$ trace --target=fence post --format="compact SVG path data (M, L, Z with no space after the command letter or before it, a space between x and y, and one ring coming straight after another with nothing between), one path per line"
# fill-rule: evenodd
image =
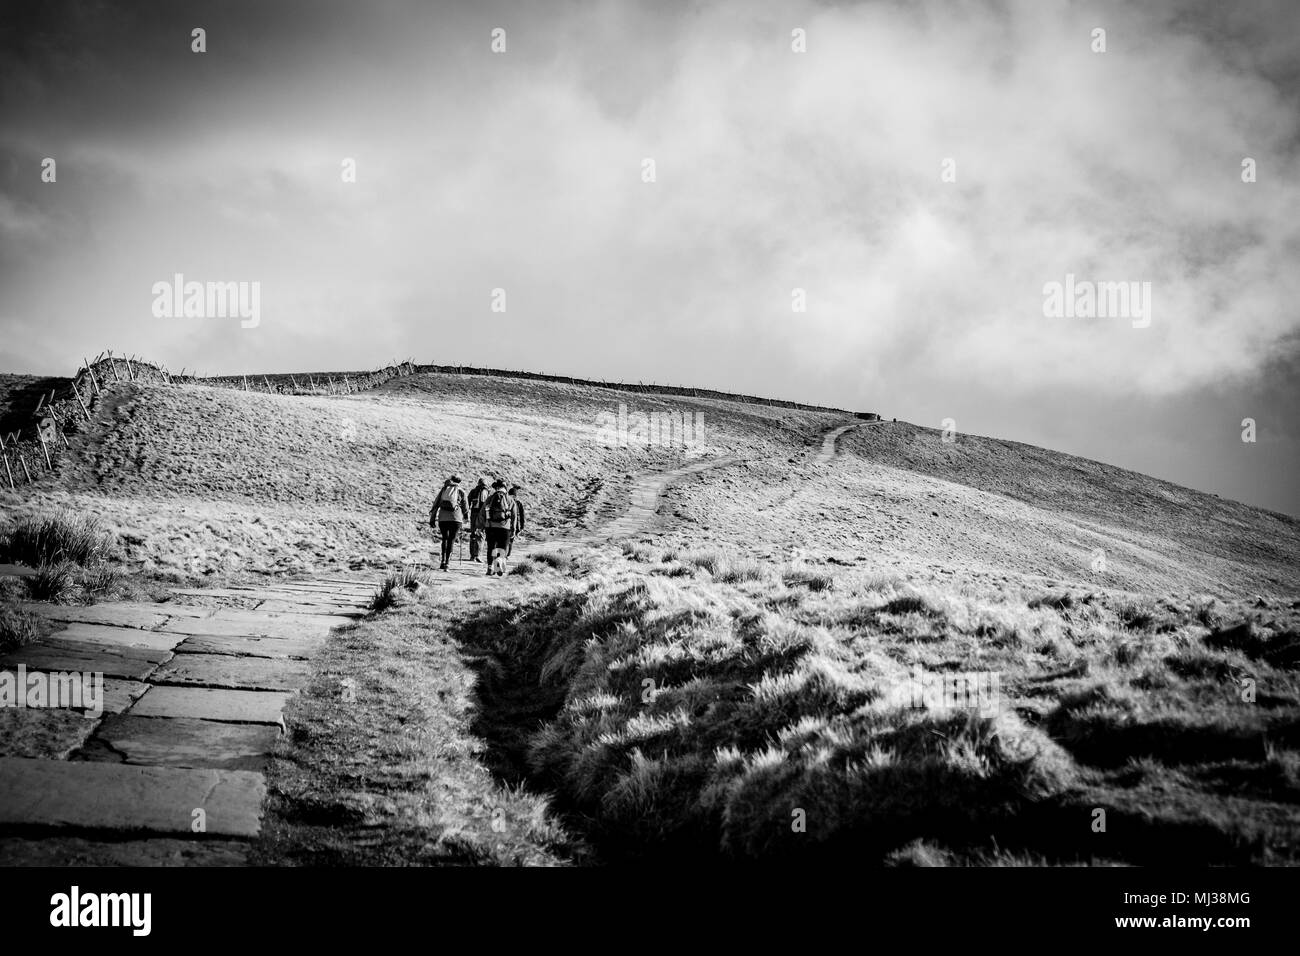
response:
M62 441L65 448L69 448L66 436L63 430L63 425L57 413L52 406L48 408L50 416L54 422L56 434Z
M72 383L72 387L77 400L81 407L86 421L89 422L90 418L87 408L84 401L81 396L74 379Z
M27 482L30 484L32 480L30 472L26 464L25 458L19 449L16 453L21 466L26 477Z
M11 491L15 490L15 486L11 469L10 468L9 461L3 435L0 435L0 457L3 457L5 469Z

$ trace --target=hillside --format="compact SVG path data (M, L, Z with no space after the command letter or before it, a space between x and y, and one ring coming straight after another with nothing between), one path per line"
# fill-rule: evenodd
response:
M327 566L386 566L416 557L426 560L431 540L420 527L443 477L457 471L472 485L474 475L500 475L527 488L534 530L544 537L586 529L623 508L632 474L726 451L782 460L809 448L832 415L709 399L661 399L589 387L496 378L422 375L392 381L377 389L348 397L288 396L189 385L117 384L109 391L58 476L8 496L7 509L19 514L61 505L100 516L118 533L129 564L139 569L186 575L296 572ZM620 402L636 414L662 411L705 418L701 440L691 447L608 447L599 427L601 415L617 416Z
M650 540L674 547L690 546L704 537L765 558L789 560L796 554L930 579L1044 587L1060 584L1158 594L1289 597L1300 591L1300 523L1292 518L1182 488L1163 481L1045 449L965 435L946 445L937 431L899 422L851 430L840 442L841 457L829 467L805 467L772 460L724 470L678 488L666 509L673 519L660 522ZM1100 549L1105 565L1093 569Z
M101 516L118 531L129 561L139 569L186 575L298 572L322 567L390 564L420 558L432 541L418 528L444 475L499 474L526 487L534 530L540 540L581 533L626 508L633 475L726 453L742 462L685 481L672 491L644 539L674 546L724 545L773 560L799 555L936 578L1047 585L1057 582L1158 594L1291 595L1300 590L1300 526L1294 519L1047 449L963 434L947 445L938 432L899 422L855 429L840 440L841 458L828 466L812 466L820 434L845 416L711 398L634 394L598 387L516 378L424 372L349 396L286 396L194 385L118 384L110 391L57 477L9 497L7 510L22 513L62 503ZM703 415L703 438L691 447L606 447L599 416L615 416L622 402L633 414ZM39 380L10 377L8 393L27 398Z

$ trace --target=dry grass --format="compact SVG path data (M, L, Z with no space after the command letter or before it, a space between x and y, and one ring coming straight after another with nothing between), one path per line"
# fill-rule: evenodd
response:
M993 588L1029 584L1046 592L1064 587L1105 589L1143 594L1213 595L1222 600L1252 596L1291 601L1300 591L1300 521L1107 466L1042 449L962 435L955 445L943 444L940 433L899 422L853 430L840 439L841 456L825 467L792 466L783 458L746 463L685 483L670 496L670 517L643 545L686 552L705 546L783 564L800 558L858 569L883 570L946 587L958 579Z
M381 613L399 605L418 599L427 592L432 582L428 575L415 569L404 568L396 572L389 574L370 601L369 610L373 613Z
M83 567L102 564L113 557L112 542L101 521L93 515L79 515L65 508L54 513L21 518L0 538L0 559L31 566L51 565L65 562Z
M604 859L833 859L908 865L1109 862L1269 862L1300 845L1295 774L1300 762L1300 689L1295 671L1295 611L1223 606L1226 615L1249 617L1249 627L1209 632L1199 624L1199 605L1101 596L942 590L890 584L871 574L836 573L834 586L815 591L802 576L756 589L720 580L718 555L694 555L707 577L646 576L636 555L616 568L607 558L573 565L574 584L529 593L513 608L488 610L463 625L461 640L489 654L478 693L489 735L536 787L546 788ZM997 707L917 698L917 674L997 674ZM1103 842L1088 827L1092 806L1107 806L1119 834ZM1252 704L1242 700L1240 676L1249 672L1258 691ZM1151 803L1157 789L1172 795L1166 806Z
M97 518L62 510L49 514L40 514L18 519L0 538L0 559L35 567L35 574L21 579L20 585L29 599L63 604L96 602L138 589L130 586L118 567L111 563L118 558L111 537Z
M48 632L48 625L44 624L42 618L25 609L17 602L5 596L0 602L0 652L7 652L32 643Z
M545 797L494 773L473 730L472 671L446 634L446 621L468 609L444 606L437 620L425 616L429 607L412 603L337 633L316 663L314 680L290 705L286 713L287 733L268 771L269 798L258 862L265 864L322 865L562 865L582 850L555 820Z

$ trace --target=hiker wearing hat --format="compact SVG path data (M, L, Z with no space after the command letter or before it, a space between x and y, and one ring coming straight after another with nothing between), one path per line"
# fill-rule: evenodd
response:
M488 488L484 479L480 477L475 487L469 492L468 497L470 520L470 559L475 562L479 561L480 546L483 538L484 529L483 516L483 507L489 492Z
M493 490L484 504L487 574L503 575L506 552L515 523L515 503L506 490L506 483L501 479L497 479L492 486Z
M516 485L509 488L509 494L514 503L514 525L506 547L506 557L510 556L515 538L519 534L524 530L525 518L524 504L519 496L520 486Z
M430 522L441 534L441 557L440 570L447 570L453 547L463 522L469 519L465 492L459 487L461 479L457 474L447 479L434 501L430 516Z

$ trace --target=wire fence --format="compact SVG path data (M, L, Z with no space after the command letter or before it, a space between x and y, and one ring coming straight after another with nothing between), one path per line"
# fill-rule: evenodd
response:
M346 395L375 388L393 379L414 375L418 367L410 360L372 371L320 373L281 373L275 374L203 377L181 376L173 380L178 382L274 394L297 395Z

